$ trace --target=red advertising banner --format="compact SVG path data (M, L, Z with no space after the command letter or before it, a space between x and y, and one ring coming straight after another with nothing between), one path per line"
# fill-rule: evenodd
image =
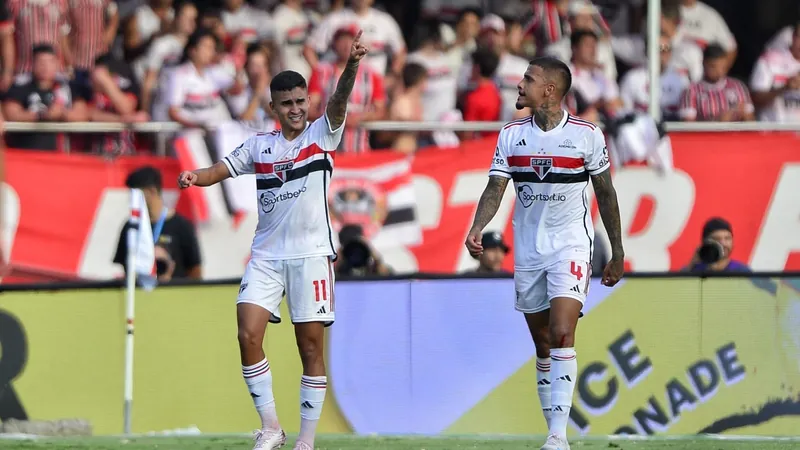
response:
M762 271L800 270L800 174L800 137L793 133L672 133L675 170L662 176L644 166L618 169L614 175L621 209L624 241L629 268L638 271L680 270L690 259L699 243L703 222L716 215L731 221L734 231L734 257ZM9 151L7 155L7 184L3 195L5 247L14 268L48 272L52 278L78 277L104 279L120 275L122 270L111 263L120 228L127 217L127 195L123 183L128 171L147 163L162 169L166 187L170 187L180 168L174 160L151 158L123 158L110 162L92 157ZM391 238L377 248L398 272L458 272L475 265L462 246L478 199L485 185L495 141L467 142L457 149L420 151L408 166L404 156L384 153L367 157L338 155L336 170L354 176L375 161L374 178L385 169L390 176L401 180L398 170L411 170L414 194L407 190L382 193L401 210L415 203L413 214L397 215ZM256 217L197 224L205 278L237 277L243 272ZM511 218L515 197L509 189L495 219L486 229L503 230L511 243ZM192 209L182 195L177 208L191 217ZM404 229L422 236L404 241L399 235ZM596 230L602 242L602 226L596 223ZM3 282L20 281L12 275ZM390 217L391 210L375 217ZM510 256L506 262L508 269L513 266Z

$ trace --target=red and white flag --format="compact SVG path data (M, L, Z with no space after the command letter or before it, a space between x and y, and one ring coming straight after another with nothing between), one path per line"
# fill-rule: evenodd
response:
M417 220L416 201L411 168L411 157L393 152L376 152L365 154L336 156L336 167L332 177L328 198L329 209L335 232L348 223L362 225L365 235L375 247L382 248L420 244L422 240L422 230Z
M155 259L155 245L146 202L142 191L138 189L131 189L130 225L128 229L127 242L128 254L127 271L134 270L141 286L147 290L152 290L157 283Z

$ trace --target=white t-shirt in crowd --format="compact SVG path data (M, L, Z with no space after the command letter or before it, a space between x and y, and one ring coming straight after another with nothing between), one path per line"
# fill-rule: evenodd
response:
M793 40L794 27L788 26L779 31L768 43L766 46L767 49L786 49L790 48Z
M286 140L281 132L262 133L250 138L222 160L233 178L245 174L256 174L256 200L259 206L259 217L251 252L253 259L278 260L335 255L332 228L327 208L328 200L326 196L334 166L332 154L341 142L344 125L332 131L326 115L307 125L305 131L292 141Z
M311 24L309 16L302 10L297 10L282 4L275 9L273 15L275 44L280 50L280 70L291 70L299 73L307 80L311 74L311 69L303 54L303 48L308 37Z
M371 7L366 14L362 16L347 8L331 13L323 19L321 23L313 30L306 44L314 48L317 53L322 55L330 50L333 36L340 28L354 24L363 30L362 41L370 50L365 60L369 65L381 75L385 75L387 71L389 53L395 54L405 51L406 48L402 33L397 23L392 16L387 13Z
M513 179L517 199L514 211L513 223L515 270L537 270L562 260L591 260L594 235L588 192L590 175L597 175L609 169L609 158L603 133L596 125L571 116L565 110L561 122L551 130L543 132L530 117L509 123L501 130L489 175Z
M627 72L620 84L620 96L627 111L636 111L644 113L648 112L650 96L649 91L650 79L647 67L638 67ZM689 78L684 74L672 68L668 68L660 74L661 93L660 100L663 118L677 120L679 113L682 93L690 84Z
M220 93L234 82L227 68L220 66L213 66L199 72L191 62L187 62L170 70L167 90L165 94L166 107L178 107L185 118L190 121L208 125L232 119Z
M428 121L441 121L444 114L456 109L457 93L457 74L453 69L447 56L443 53L432 55L415 52L410 54L407 61L419 64L426 68L428 74L427 87L422 100L423 104L423 120Z
M619 97L619 89L615 81L608 79L603 71L599 69L590 70L578 69L571 65L572 81L572 87L582 96L583 100L590 104L595 104L601 101L611 101Z
M726 23L720 14L713 8L698 0L693 7L681 6L681 23L680 27L686 35L688 37L693 40L702 48L715 42L721 46L727 51L731 51L736 49L737 45L734 37Z
M495 83L500 91L502 101L501 116L501 121L508 121L512 119L517 111L515 106L518 95L518 86L523 77L529 65L529 61L506 52L500 58L499 64L495 72L494 79Z
M273 38L274 26L271 16L266 12L251 6L245 3L240 8L233 12L225 10L222 11L222 21L226 31L231 35L240 36L247 42L254 42Z
M751 77L750 86L752 92L766 92L785 86L791 78L800 74L800 63L787 48L782 50L768 50L758 59ZM800 90L790 90L775 98L771 105L759 111L759 120L771 122L790 123L800 123Z

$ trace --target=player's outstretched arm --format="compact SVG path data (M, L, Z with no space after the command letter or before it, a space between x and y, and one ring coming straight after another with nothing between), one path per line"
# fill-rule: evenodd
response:
M476 256L480 255L483 251L481 243L481 237L483 230L496 214L500 205L508 183L509 178L497 176L490 176L487 185L482 194L478 204L473 223L465 244L471 255Z
M181 189L184 189L193 186L207 187L218 183L230 177L230 172L224 163L220 161L207 168L197 169L193 171L185 171L181 173L178 180L178 184Z
M624 270L624 252L622 243L620 215L616 191L613 185L610 170L606 170L601 173L591 177L600 214L610 241L612 252L612 256L610 261L604 270L602 283L608 286L612 286L618 282L622 277Z
M363 31L359 30L351 48L350 56L340 77L335 91L329 100L326 109L326 114L331 130L336 130L341 127L345 120L346 116L348 99L353 89L359 66L361 60L370 50L359 41Z

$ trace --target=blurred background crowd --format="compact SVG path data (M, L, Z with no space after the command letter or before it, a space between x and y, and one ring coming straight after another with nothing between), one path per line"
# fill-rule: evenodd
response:
M646 0L418 0L412 1L348 0L146 0L6 0L3 5L0 89L3 93L2 112L6 122L118 122L175 121L186 127L207 128L233 118L261 129L276 128L269 109L269 82L273 74L289 68L308 78L311 101L310 119L318 117L333 90L357 29L362 29L371 52L361 70L351 100L348 128L341 150L354 153L389 148L410 153L427 146L445 147L490 133L464 132L367 132L357 126L367 121L508 121L531 114L514 108L518 83L531 57L551 54L571 63L574 87L566 105L572 113L592 121L607 122L634 111L646 112L649 98L646 46ZM800 9L796 1L725 1L661 0L661 106L664 119L687 121L745 121L800 122ZM149 137L131 133L70 135L70 150L115 155L151 151ZM62 149L65 136L51 133L7 133L8 147L47 150Z

